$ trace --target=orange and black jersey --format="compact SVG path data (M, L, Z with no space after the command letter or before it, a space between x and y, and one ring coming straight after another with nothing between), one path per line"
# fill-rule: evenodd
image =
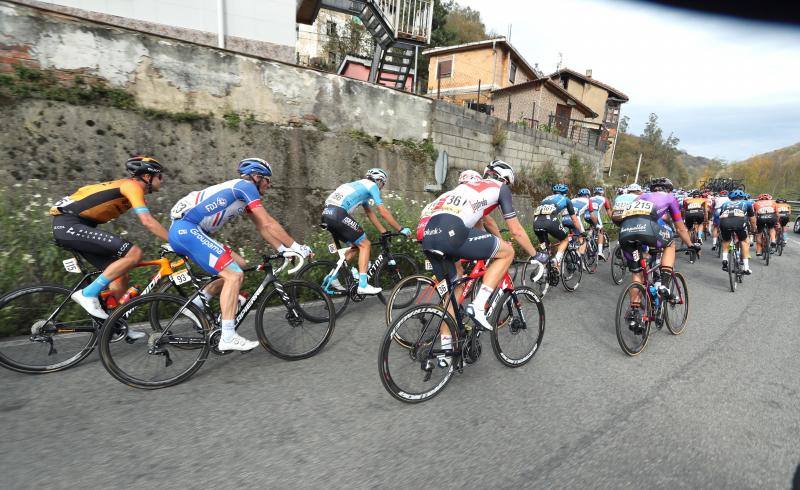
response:
M90 221L96 224L101 224L113 220L133 207L135 213L148 212L144 198L144 191L133 179L122 179L114 181L90 185L79 188L75 193L60 200L50 210L50 214L54 216L65 214L73 215Z
M783 217L790 216L791 212L791 207L792 206L787 203L777 203L777 201L775 205L778 215Z
M690 215L705 216L707 213L707 200L704 198L685 198L683 202L682 210L684 216Z

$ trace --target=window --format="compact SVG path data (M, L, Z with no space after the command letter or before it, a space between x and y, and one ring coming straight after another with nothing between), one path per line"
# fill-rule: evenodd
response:
M441 79L442 78L450 78L452 74L452 66L453 62L452 58L448 59L442 59L438 60L437 71L437 78Z
M337 34L337 27L336 22L329 20L328 20L326 24L326 34L329 36L336 36Z
M337 65L337 56L335 52L328 51L328 63L333 66Z
M609 124L617 124L619 117L620 111L619 104L607 105L606 113L605 122Z
M509 77L509 82L513 84L514 85L517 68L517 64L512 61L510 62Z

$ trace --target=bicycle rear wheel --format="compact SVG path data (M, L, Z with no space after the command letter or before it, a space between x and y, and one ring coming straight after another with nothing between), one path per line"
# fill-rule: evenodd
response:
M596 238L592 239L587 239L586 242L587 242L585 251L583 255L583 259L586 265L587 271L590 274L594 274L597 269L598 259L597 252L598 248Z
M176 385L191 377L204 364L209 351L208 337L211 329L206 316L200 309L191 303L185 305L187 298L168 294L147 294L136 298L116 309L103 326L99 340L100 357L105 368L114 378L127 385L143 389L156 389ZM135 329L146 333L147 338L134 342L113 342L120 334L120 327L126 322Z
M611 272L612 280L616 285L620 285L624 278L627 269L621 245L615 246L611 260Z
M631 283L621 293L617 304L615 321L616 325L616 333L619 345L628 356L637 356L644 350L649 339L651 328L651 311L649 294L644 286L638 283ZM638 301L640 306L636 308L631 308L632 300Z
M329 284L327 290L324 289L324 282L326 278L335 268L337 263L330 260L317 260L303 266L296 275L297 280L304 280L322 286L324 291L331 299L337 317L343 314L348 305L350 300L349 291L354 283L354 279L346 263L342 265L337 273L336 279L339 281L339 285Z
M566 291L573 292L578 288L582 275L582 265L580 257L576 250L572 249L569 249L564 256L561 265L561 277L562 283Z
M286 360L299 360L314 356L327 344L334 330L336 318L331 300L320 287L306 281L292 280L281 284L275 283L275 287L260 304L256 316L256 331L261 345L268 351L277 357Z
M738 257L734 248L734 252L729 254L730 259L728 263L728 275L730 291L735 292L736 291L737 283Z
M69 298L71 290L57 285L40 285L21 288L0 297L0 364L14 371L25 373L45 373L63 370L75 365L88 356L94 348L100 323L87 314L83 308ZM54 314L55 310L63 303L62 307Z
M441 299L435 288L435 282L431 277L423 275L413 275L403 279L397 284L389 295L386 305L385 314L386 327L391 325L394 319L405 310L411 307L426 304L431 304L436 305L440 303Z
M686 280L681 272L674 272L670 288L670 292L673 299L665 302L666 314L666 324L670 332L674 335L680 335L685 331L689 310L689 298ZM729 269L731 268L729 263Z
M769 266L771 252L770 251L770 242L769 233L765 225L763 232L762 233L762 252L765 266Z
M545 328L545 313L543 303L531 288L522 286L511 292L505 292L503 296L498 303L497 310L493 315L491 322L494 327L491 336L493 350L498 360L507 367L519 367L530 361L538 350L541 344Z
M386 304L389 293L403 278L418 274L418 268L417 264L410 256L403 254L392 254L381 266L376 273L376 284L382 288L382 292L377 295L382 303ZM394 264L388 262L393 259Z
M388 328L381 344L378 362L380 379L384 387L395 399L408 403L419 403L430 399L442 391L453 375L455 359L452 350L443 351L440 342L440 327L452 337L454 348L458 342L455 321L442 307L429 305L420 305L407 310ZM450 363L441 368L437 356L451 355Z
M777 249L776 251L778 256L782 256L784 247L785 245L785 239L782 226L781 227L776 235L776 239Z

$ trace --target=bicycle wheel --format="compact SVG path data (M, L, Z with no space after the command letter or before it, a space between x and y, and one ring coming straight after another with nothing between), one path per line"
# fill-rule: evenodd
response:
M573 249L568 249L561 263L561 275L562 283L566 291L571 292L575 291L579 286L582 275L582 266L579 254Z
M527 286L532 288L540 298L544 297L548 291L550 287L548 279L548 273L547 266L538 262L534 263L528 263L523 266L521 276L522 274L522 281L523 286ZM542 272L540 277L535 281L532 280L538 273L540 268L544 269Z
M762 256L764 261L764 265L768 267L770 260L770 243L769 234L765 226L762 232Z
M87 314L78 304L69 299L71 290L57 285L40 285L21 288L0 297L0 364L14 371L25 373L44 373L64 370L78 363L90 354L94 348L100 323Z
M99 340L100 357L105 368L114 378L130 386L143 389L156 389L176 385L191 377L204 364L209 351L209 336L211 328L207 318L200 309L191 303L184 306L186 298L170 294L156 294L139 296L116 309L103 326ZM137 330L146 332L148 338L133 342L114 342L115 338L120 336L120 327L126 322ZM159 321L151 321L154 315Z
M392 324L393 320L402 312L410 307L425 304L431 304L435 305L440 303L440 297L435 288L435 283L432 278L424 275L412 275L401 280L393 289L388 298L385 311L385 319L387 327Z
M611 260L611 272L612 280L616 285L620 285L624 278L627 268L622 249L620 245L615 246Z
M507 367L519 367L529 362L538 350L541 344L545 328L545 313L543 304L532 288L526 287L520 287L511 292L505 292L491 318L491 322L494 327L491 336L493 350L498 360Z
M594 274L597 270L598 263L597 250L597 245L595 241L591 240L587 244L586 249L583 255L583 260L586 266L588 274Z
M737 283L738 259L735 249L734 249L733 253L728 254L730 259L728 263L728 275L730 291L735 292L736 291Z
M256 316L256 331L261 345L268 351L277 357L286 360L299 360L314 356L327 344L334 330L335 324L334 306L329 298L317 284L299 280L293 280L283 283L274 283L274 288L264 299L259 306Z
M689 310L689 298L686 280L681 272L674 272L670 289L670 293L674 299L667 301L665 305L666 311L666 324L670 332L674 335L680 335L685 331Z
M377 296L386 305L389 292L393 290L394 286L404 278L414 275L418 273L418 268L417 264L410 256L403 254L392 254L381 266L376 273L376 284L383 289ZM390 263L391 259L395 263Z
M510 266L509 265L508 273L512 279L512 282L515 286L524 284L523 276L522 272L527 261L517 260L513 260Z
M339 282L339 287L329 284L326 290L324 282L329 274L335 269L337 263L330 260L317 260L303 266L296 275L296 279L307 281L322 286L324 291L331 299L337 317L343 314L349 303L350 299L349 292L354 282L352 275L346 263L342 265L337 273L336 278Z
M615 321L616 325L616 335L620 346L625 354L632 356L637 356L643 351L647 344L651 329L650 299L649 294L644 286L638 283L631 283L621 293L617 304ZM640 305L637 309L631 307L632 299L638 300Z
M441 347L440 338L440 328L453 338L454 348L458 343L454 319L440 306L420 305L407 310L388 328L381 344L378 363L380 379L384 387L394 398L407 403L417 403L425 401L440 393L453 375L454 367L453 360L444 367L440 367L437 357L445 354ZM452 350L446 353L451 355Z
M783 250L785 245L785 241L783 232L782 227L781 227L779 231L776 235L777 245L777 249L776 251L778 256L782 256Z

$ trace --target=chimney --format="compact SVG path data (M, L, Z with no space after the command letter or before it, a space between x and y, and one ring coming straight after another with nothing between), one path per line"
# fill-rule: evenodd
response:
M592 69L586 69L586 77L588 78L592 78Z

